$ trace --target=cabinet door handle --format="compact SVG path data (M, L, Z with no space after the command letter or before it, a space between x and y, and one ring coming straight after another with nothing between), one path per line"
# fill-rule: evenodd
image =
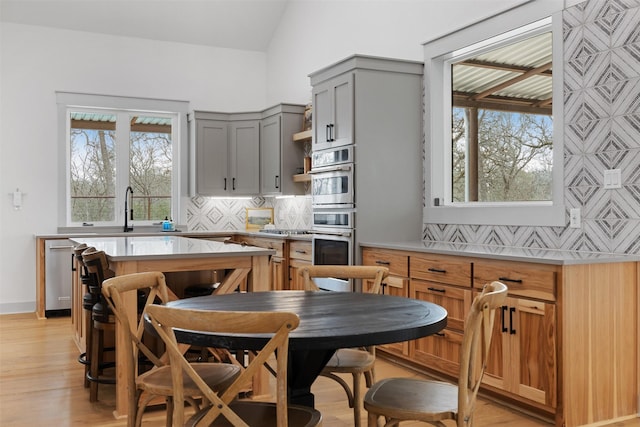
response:
M380 260L376 260L375 263L379 265L390 265L390 262L388 261Z
M499 277L498 280L501 281L516 283L521 283L524 281L521 279L511 279L507 277Z
M502 306L501 309L501 332L504 333L508 331L508 328L506 327L505 320L505 312L507 311L508 307L506 306Z
M232 190L235 191L236 187L235 182L236 184L236 180L235 176L232 180Z
M76 271L75 260L75 255L72 251L71 256L71 271L74 272Z
M442 269L432 268L428 268L427 272L428 271L430 272L441 273L445 274L446 272L446 270Z
M275 188L278 189L279 189L279 177L277 174L275 177Z
M514 307L510 307L509 311L510 311L509 315L509 319L510 325L509 324L510 334L516 334L516 331L513 326L513 315L515 312L516 308Z
M224 191L228 190L227 189L227 179L225 176L224 181Z
M442 293L445 293L446 291L445 289L441 289L430 287L428 287L429 292L430 291Z
M330 124L330 141L335 141L334 134L334 124Z
M326 126L325 134L325 138L327 142L329 142L331 141L330 130L330 126L328 123Z

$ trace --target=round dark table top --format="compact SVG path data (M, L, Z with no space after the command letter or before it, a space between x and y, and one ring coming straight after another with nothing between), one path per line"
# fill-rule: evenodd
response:
M377 345L410 340L434 334L444 328L447 322L447 311L442 307L433 303L406 298L377 294L342 292L271 291L263 292L235 293L191 298L169 302L168 306L204 310L241 311L287 311L296 313L301 319L299 327L290 333L289 347L291 351L310 350L334 350L340 348ZM258 336L220 335L201 332L183 332L175 331L179 341L202 346L251 349L259 348L265 339Z

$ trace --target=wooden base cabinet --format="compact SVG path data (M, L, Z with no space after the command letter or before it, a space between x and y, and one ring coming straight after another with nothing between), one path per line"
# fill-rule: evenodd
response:
M557 407L557 340L556 292L559 267L551 265L534 265L526 263L506 261L476 260L474 264L474 290L479 293L485 284L498 280L507 285L509 298L496 319L487 367L483 383L517 395L550 408Z
M271 257L270 264L270 269L271 271L269 289L274 290L281 290L285 289L285 284L284 265L286 265L285 253L287 244L285 239L275 239L242 235L236 235L233 240L240 242L243 242L249 245L259 247L275 250L276 253Z
M362 247L364 264L375 265L377 260L409 258L408 296L442 305L448 312L448 326L439 334L410 342L409 354L390 351L388 346L379 346L381 350L423 369L447 376L453 380L457 378L465 317L473 299L486 283L499 279L508 286L508 297L503 307L497 312L483 388L506 398L512 403L554 420L557 427L597 426L637 418L640 411L640 263L632 259L626 262L606 262L595 257L592 263L581 261L573 262L570 253L565 262L537 260L531 262L507 260L489 257L481 258L471 254L447 255L379 248Z
M384 282L382 288L382 293L394 296L405 297L409 297L409 280L408 276L409 266L409 259L408 255L391 251L371 249L368 248L362 251L363 265L380 266L389 268L389 275ZM378 348L382 348L391 353L405 357L409 357L409 342L399 342L378 346Z
M304 290L304 283L302 278L299 273L299 269L306 266L312 265L312 243L309 241L290 241L289 246L289 279L288 283L291 290Z

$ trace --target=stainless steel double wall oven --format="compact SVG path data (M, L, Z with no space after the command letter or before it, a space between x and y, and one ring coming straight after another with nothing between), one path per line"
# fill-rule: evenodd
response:
M313 265L351 265L354 261L355 223L354 164L352 145L345 145L312 152L311 187L313 219L312 218L313 240ZM315 280L321 289L336 291L353 291L353 283L348 280L337 278Z

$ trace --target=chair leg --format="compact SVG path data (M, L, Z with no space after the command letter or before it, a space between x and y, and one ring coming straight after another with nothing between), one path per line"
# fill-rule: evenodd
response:
M358 372L355 372L352 374L353 378L353 393L354 425L356 427L361 427L361 410L362 406L361 387L361 383L362 373Z
M90 360L90 374L92 378L97 379L99 376L102 348L103 335L103 331L99 328L97 331L97 336L92 337L92 344ZM98 381L90 381L90 402L96 402L98 399Z
M90 382L88 378L88 375L90 371L91 357L93 338L93 326L90 312L87 318L85 324L86 329L85 346L85 359L84 385L85 389L90 387Z
M174 407L173 398L169 395L166 399L166 427L172 427L173 417Z
M367 388L370 388L375 382L375 374L373 366L369 371L366 371L364 372L366 383Z

